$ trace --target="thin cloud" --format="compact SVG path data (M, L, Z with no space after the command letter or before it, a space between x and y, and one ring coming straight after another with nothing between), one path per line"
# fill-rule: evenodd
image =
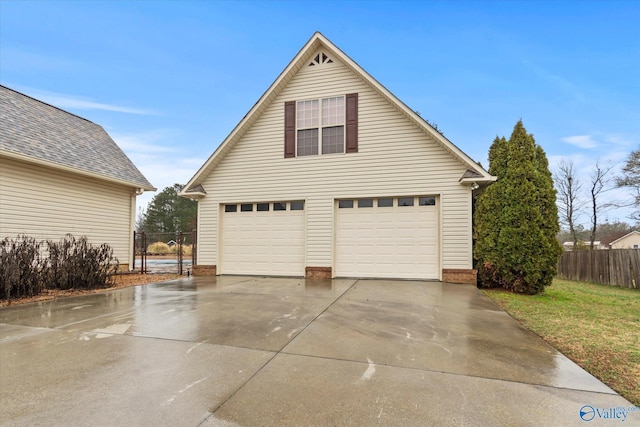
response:
M170 131L153 131L153 132L130 134L121 134L110 132L110 135L122 150L128 153L134 153L150 155L164 153L175 152L174 148L165 146L157 143L165 135L172 132Z
M175 129L156 129L145 132L127 133L109 132L112 138L127 155L148 180L157 188L157 192L147 192L137 197L137 207L145 210L148 204L158 192L176 183L185 184L191 178L198 168L207 159L195 157L179 157L180 147L175 143L183 138L182 133Z
M63 109L86 110L98 110L140 115L158 115L158 113L152 110L136 108L118 105L108 104L94 101L87 98L47 91L40 90L22 86L7 85L34 98Z
M598 143L589 135L578 135L576 136L570 136L561 138L561 140L567 143L578 147L584 149L593 149L598 147Z
M557 74L551 72L539 65L528 59L522 59L523 65L529 69L533 73L557 88L570 95L575 99L582 102L587 100L579 88L571 81Z
M39 70L48 71L69 70L83 68L83 64L53 55L45 55L37 53L25 51L24 49L18 49L8 46L4 46L0 53L0 60L3 64L4 68L18 71L23 70Z
M193 163L203 164L206 159L190 159L177 159L174 161L169 161L165 159L156 159L155 161L147 159L139 164L134 161L138 167L148 180L158 189L157 192L146 192L136 198L137 209L146 210L150 202L154 196L166 188L176 183L185 185L193 175L197 169L192 166Z
M86 110L97 110L117 112L140 115L156 115L156 113L150 110L141 109L107 104L92 101L63 95L47 95L41 97L45 102L63 108Z
M626 151L630 151L636 148L640 142L637 138L630 137L622 134L612 134L604 136L604 141L617 147L622 150Z

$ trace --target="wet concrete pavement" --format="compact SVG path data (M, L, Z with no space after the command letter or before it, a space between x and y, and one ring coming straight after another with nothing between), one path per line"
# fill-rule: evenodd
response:
M518 324L474 287L434 282L374 280L306 281L302 279L231 277L198 277L55 301L0 309L0 425L177 425L181 426L382 425L585 425L579 411L586 406L601 409L633 406L620 396ZM640 412L628 413L624 425L640 425ZM610 425L620 420L595 418L588 425Z

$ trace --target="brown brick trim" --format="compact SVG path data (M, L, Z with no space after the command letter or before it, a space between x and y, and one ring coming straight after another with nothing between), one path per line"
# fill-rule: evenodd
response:
M313 267L307 266L305 269L305 279L331 279L332 273L332 267Z
M195 276L215 276L217 273L217 266L215 265L194 265L192 268L192 274Z
M477 270L473 269L442 269L443 277L443 282L457 283L477 285Z

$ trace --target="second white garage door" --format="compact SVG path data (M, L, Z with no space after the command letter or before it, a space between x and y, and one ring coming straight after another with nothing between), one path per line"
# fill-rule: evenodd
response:
M342 277L439 279L439 210L436 197L405 197L343 200L336 201L335 262L335 276Z
M299 201L291 202L275 202L227 204L223 206L223 224L221 249L222 253L221 274L263 275L304 276L305 258L305 221L304 202Z

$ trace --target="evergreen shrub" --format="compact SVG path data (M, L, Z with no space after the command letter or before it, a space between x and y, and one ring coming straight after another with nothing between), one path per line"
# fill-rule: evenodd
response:
M499 178L477 197L474 219L474 235L475 241L474 256L478 271L479 287L501 287L514 292L529 294L540 293L549 285L556 274L557 262L563 250L556 239L559 228L555 189L544 151L519 121L516 125L509 140L496 138L489 151L489 172Z

